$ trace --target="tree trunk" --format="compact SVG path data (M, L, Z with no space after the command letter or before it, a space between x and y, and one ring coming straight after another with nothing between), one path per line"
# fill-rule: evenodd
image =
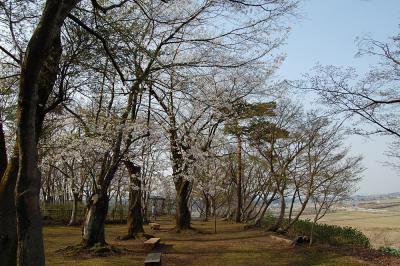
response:
M109 199L106 193L99 193L93 195L88 202L85 218L82 231L82 244L87 247L91 247L95 245L95 244L106 245L105 238L105 231L104 231L106 216L107 216L108 206Z
M314 239L313 235L314 237L314 229L317 221L315 218L312 224L310 235L310 240L309 245L310 247L313 243Z
M240 224L241 220L242 200L242 158L241 154L242 144L242 140L240 135L237 135L237 184L237 204L235 222Z
M256 194L255 193L247 205L248 206L244 209L243 214L242 221L246 223L251 220L252 220L259 215L258 214L261 212L261 209L257 210L259 211L254 211L257 209L258 205L258 204L261 199L260 195ZM255 202L254 201L255 198L257 198ZM256 213L256 215L253 214ZM263 203L262 206L264 205Z
M188 207L188 202L190 194L190 182L181 178L180 179L176 184L175 183L177 193L176 198L177 209L176 210L176 228L178 231L182 230L186 230L191 228L191 214Z
M217 220L216 207L215 198L215 194L213 198L212 196L213 209L214 223L214 232L216 235L217 231Z
M203 197L205 205L204 220L204 221L208 221L208 217L210 213L210 202L209 198L205 192L203 190Z
M116 214L118 210L118 206L120 206L119 197L120 199L120 187L121 189L120 181L118 181L117 190L115 197L114 206L114 207L112 211L112 220L115 221L115 214Z
M6 147L5 138L3 127L3 124L1 118L0 116L0 182L2 178L5 171L6 170L8 161L7 156L7 151Z
M293 209L295 201L295 198L298 190L296 189L294 192L293 196L292 197L291 204L290 206L288 219L289 223L291 222L292 218Z
M79 197L79 193L74 191L73 194L73 206L71 214L71 217L68 225L71 226L73 226L77 224L76 217L78 206Z
M276 189L274 190L272 195L268 201L266 201L266 204L260 215L255 222L255 226L261 226L261 222L265 215L265 214L269 207L272 202L274 201L277 190Z
M140 233L144 233L143 224L142 205L141 207L142 198L140 174L141 169L139 166L135 166L132 162L128 161L124 161L126 167L127 167L130 177L129 200L129 206L127 222L128 230L128 234L123 238L126 239L134 238Z
M18 146L14 146L13 154L2 177L0 185L0 260L4 266L16 266L17 236L16 214L14 193L18 172L19 159Z
M274 225L269 228L270 231L274 231L275 232L282 226L284 218L286 206L286 204L283 190L281 191L279 191L280 199L280 203L281 207L280 209L280 213L278 217L277 221Z
M94 185L94 191L87 204L85 218L82 228L82 243L86 248L91 247L96 244L103 245L108 245L105 241L105 224L107 216L109 200L108 193L108 189L112 180L114 177L119 165L119 160L118 160L122 136L121 131L120 131L114 147L114 152L112 160L112 166L104 173L100 173L98 179Z
M302 206L300 210L292 220L290 220L290 221L284 230L286 231L288 230L297 222L301 215L304 211L310 198L308 195L307 198L305 200L302 204Z
M44 121L37 118L37 112L39 112L38 104L46 100L39 91L41 80L40 73L45 70L44 66L47 58L51 57L52 48L59 45L59 38L61 27L67 15L77 3L77 0L70 0L68 1L47 1L41 18L38 25L29 41L21 67L17 119L17 134L19 153L19 167L16 191L16 202L18 234L19 261L19 265L44 265L44 252L42 230L42 225L39 202L41 180L39 170L37 166L38 155L36 146L39 135L38 126Z
M143 211L142 209L143 219L143 224L148 224L149 222L147 210L148 210L147 206L147 202L149 201L145 200L142 200L142 205Z
M105 161L103 161L102 170L94 187L94 193L88 202L85 218L82 230L82 244L87 247L91 247L96 244L106 245L104 228L108 210L108 205L109 201L108 194L108 190L111 183L119 166L120 160L120 151L122 142L123 134L122 128L124 127L129 114L133 105L132 101L133 97L132 91L129 95L126 109L121 118L119 131L115 140L111 161L108 171L105 167Z

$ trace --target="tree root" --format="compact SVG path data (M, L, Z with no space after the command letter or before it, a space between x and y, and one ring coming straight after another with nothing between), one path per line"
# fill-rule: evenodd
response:
M69 256L98 257L103 257L117 255L127 251L128 250L117 248L108 244L96 243L96 244L92 246L88 246L83 244L80 244L72 246L68 246L64 248L58 250L55 252L65 256Z

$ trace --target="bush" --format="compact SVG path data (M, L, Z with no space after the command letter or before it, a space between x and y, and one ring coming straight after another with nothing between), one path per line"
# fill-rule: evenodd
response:
M398 256L400 256L400 249L397 249L393 247L381 246L378 250L382 252L387 253L391 255Z
M357 229L351 227L345 226L344 227L340 226L323 224L316 224L314 228L313 242L323 243L328 244L335 246L349 245L353 246L369 248L371 246L368 237L363 234L362 232ZM311 233L312 223L310 220L298 220L294 225L287 233L288 236L294 238L297 236L304 235L310 236ZM274 224L277 218L268 214L263 221L262 226L266 228ZM287 220L283 223L287 224Z

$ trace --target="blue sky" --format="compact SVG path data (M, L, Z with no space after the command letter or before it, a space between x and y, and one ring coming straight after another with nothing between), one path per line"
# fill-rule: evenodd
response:
M384 41L399 32L400 16L400 0L304 0L300 11L302 18L292 24L292 30L286 44L281 50L288 56L277 74L279 78L288 79L299 79L303 73L309 72L316 63L324 65L352 66L361 74L365 73L372 64L376 63L376 59L372 57L355 57L357 46L355 41L357 37L368 36L377 40ZM364 165L367 169L364 173L357 194L374 194L400 191L400 175L381 163L388 159L383 155L391 138L374 136L369 139L358 136L352 136L347 139L346 144L351 145L353 154L362 154L364 158Z

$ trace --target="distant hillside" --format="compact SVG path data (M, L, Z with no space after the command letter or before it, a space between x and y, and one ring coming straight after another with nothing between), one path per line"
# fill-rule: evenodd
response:
M400 198L400 192L396 192L392 193L383 194L369 195L356 195L351 197L352 200L361 201L381 200L386 199L393 199Z

